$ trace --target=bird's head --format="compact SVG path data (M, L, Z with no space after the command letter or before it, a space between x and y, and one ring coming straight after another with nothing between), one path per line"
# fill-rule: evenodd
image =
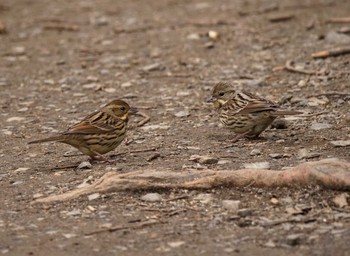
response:
M208 102L212 102L213 103L215 108L218 109L220 109L224 104L235 96L236 92L233 87L234 86L229 83L224 82L220 82L215 85L211 96L208 100Z
M128 119L128 115L136 114L138 109L130 107L125 101L117 99L118 100L114 100L106 105L103 109L105 112L110 113L115 116L123 120L127 120Z

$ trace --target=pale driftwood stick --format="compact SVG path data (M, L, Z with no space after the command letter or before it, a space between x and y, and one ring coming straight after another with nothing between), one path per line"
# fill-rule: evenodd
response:
M163 189L183 188L190 189L209 189L220 186L235 187L243 187L252 184L259 187L276 187L283 186L294 187L314 185L320 185L327 189L344 190L350 190L350 163L342 160L334 159L325 159L320 161L303 163L287 170L280 171L248 169L216 171L218 170L191 170L176 172L149 169L131 172L127 173L109 172L105 174L91 185L81 188L77 188L62 194L48 196L48 197L36 199L34 202L45 203L70 200L80 196L98 192L103 193L122 191L133 191Z

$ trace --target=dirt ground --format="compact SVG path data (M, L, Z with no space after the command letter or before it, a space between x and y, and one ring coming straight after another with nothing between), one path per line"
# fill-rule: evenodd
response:
M0 100L1 112L0 185L0 253L6 255L244 255L350 255L350 208L346 203L347 191L329 191L320 187L267 189L250 186L243 188L218 188L207 190L186 190L182 189L95 194L69 201L50 204L32 204L33 199L64 192L97 179L110 170L126 172L150 168L180 172L190 168L223 170L243 168L248 163L267 162L271 169L283 169L303 162L335 157L350 161L349 147L336 147L330 142L350 139L349 120L350 54L313 60L312 53L350 44L349 23L326 22L333 17L349 17L349 0L259 1L250 0L220 1L139 1L87 0L72 1L30 0L0 1L0 23L7 29L0 36ZM87 159L66 145L57 143L27 145L27 141L43 138L65 129L112 99L122 98L151 117L147 124L130 130L127 142L116 149L117 164L98 163L86 170L73 167ZM269 99L283 103L284 107L302 111L313 116L288 118L265 131L261 140L242 140L231 146L228 140L233 135L220 125L215 111L206 101L215 82L239 80L244 88ZM190 160L191 155L210 156L218 160L217 164L199 164ZM225 200L240 200L240 210L234 212L224 204ZM158 193L159 201L151 202L141 198L147 193ZM283 68L289 60L298 72ZM116 231L94 232L116 226ZM135 117L129 123L134 126L141 117ZM342 205L336 198L345 198Z

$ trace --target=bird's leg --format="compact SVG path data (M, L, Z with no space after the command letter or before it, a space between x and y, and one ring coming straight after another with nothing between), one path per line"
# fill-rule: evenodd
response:
M251 130L248 130L247 132L240 134L236 135L233 139L230 140L231 143L235 143L236 142L251 132Z
M93 152L96 154L92 156L90 156L93 161L101 161L109 163L115 163L116 161L117 160L113 160L106 157L96 152Z

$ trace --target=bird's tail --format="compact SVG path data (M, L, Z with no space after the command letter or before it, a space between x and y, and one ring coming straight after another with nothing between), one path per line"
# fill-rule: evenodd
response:
M63 138L59 135L57 136L49 137L44 139L36 140L28 142L28 144L32 144L41 143L55 141L61 141L62 139Z
M302 112L294 111L289 111L287 110L285 111L281 110L283 111L279 111L271 112L272 117L273 116L277 116L290 115L298 115L303 114Z

